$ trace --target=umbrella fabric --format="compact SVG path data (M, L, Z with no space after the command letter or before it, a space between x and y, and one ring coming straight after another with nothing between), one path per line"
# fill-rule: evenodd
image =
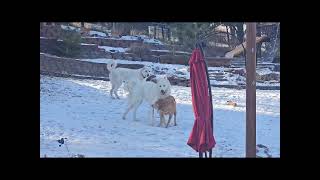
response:
M214 147L216 143L213 135L213 131L211 123L212 113L212 108L209 95L207 78L206 69L206 65L200 49L196 48L193 52L189 61L190 69L190 78L192 98L192 102L195 119L194 125L191 133L188 140L187 144L191 147L198 152L204 152L208 151Z

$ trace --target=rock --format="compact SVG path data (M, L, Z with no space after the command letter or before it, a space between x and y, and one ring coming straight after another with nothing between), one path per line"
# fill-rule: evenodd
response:
M245 70L243 69L235 69L231 71L231 72L235 74L239 74L241 76L245 76Z

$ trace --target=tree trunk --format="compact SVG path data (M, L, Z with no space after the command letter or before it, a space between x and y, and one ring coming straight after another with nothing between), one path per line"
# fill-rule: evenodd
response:
M255 59L261 58L261 44L263 43L258 43L257 46L257 58ZM258 27L260 27L258 22L257 24L257 36L260 37L261 35L261 28Z
M175 46L173 44L173 56L175 56Z
M228 27L226 24L227 37L228 46L230 47L230 40Z
M164 36L164 31L163 27L161 27L162 29L162 39L163 41L165 37Z
M238 23L236 24L237 28L237 32L236 30L238 41L239 39L240 43L243 43L244 41L244 36L243 23Z

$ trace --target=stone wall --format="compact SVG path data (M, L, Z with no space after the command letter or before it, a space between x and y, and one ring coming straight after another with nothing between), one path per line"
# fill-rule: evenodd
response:
M112 54L103 50L98 48L98 45L81 45L80 50L80 52L78 56L73 58L105 58L109 59L112 58ZM58 41L55 39L42 39L41 37L40 42L40 52L49 54L54 55L60 56L59 51L56 49L60 48L64 48L65 47L65 43L62 41Z
M207 57L205 58L208 66L211 67L218 67L223 66L227 67L231 65L231 61L233 60L232 58L216 57Z
M169 55L163 55L159 56L160 59L160 63L169 64L177 64L188 65L189 60L190 56L188 55L175 55L177 56Z
M83 37L82 40L83 43L92 44L96 44L100 46L106 46L117 47L128 48L132 45L131 44L135 43L139 45L142 45L143 43L142 41L134 40L122 40L102 38L101 38Z
M78 78L104 80L109 80L109 72L107 69L107 64L101 63L95 63L77 60L70 58L63 58L45 54L40 54L40 74L47 75L57 76L62 77L74 77ZM168 78L172 85L185 86L189 87L189 80L173 76ZM117 67L121 67L133 69L138 69L143 67L145 65L137 64L118 64Z
M107 69L107 64L99 63L95 63L83 61L81 61L69 58L62 58L54 56L44 54L40 54L40 73L46 74L50 74L73 75L79 75L97 77L108 77L109 72ZM118 64L118 67L123 67L133 69L138 69L143 67L143 65L139 64Z

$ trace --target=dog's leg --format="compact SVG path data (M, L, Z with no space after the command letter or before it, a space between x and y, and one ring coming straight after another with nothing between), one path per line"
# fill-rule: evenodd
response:
M126 116L130 110L134 107L134 104L130 104L125 112L122 117L123 120L126 119Z
M113 84L112 87L110 91L110 95L112 99L115 99L113 95L114 88Z
M164 118L165 118L163 113L160 112L160 121L158 126L161 127L162 127L162 126L163 122L162 124Z
M133 108L133 120L136 121L137 121L136 116L136 112L139 106L141 105L142 101L142 100L138 102Z
M151 126L154 126L154 114L152 112L153 107L151 106L152 109L149 109L149 119L151 119Z
M161 127L165 127L165 123L166 119L164 113L163 116L161 120L160 121L160 125Z
M169 125L173 115L171 114L170 113L169 117L166 127L167 129Z
M119 87L120 89L121 84L119 85L117 84L114 90L114 93L117 99L120 99L118 93L117 94Z
M178 113L174 112L174 126L177 126L176 119L176 114Z
M119 99L120 99L120 98L117 93L117 91L115 91L116 98Z

